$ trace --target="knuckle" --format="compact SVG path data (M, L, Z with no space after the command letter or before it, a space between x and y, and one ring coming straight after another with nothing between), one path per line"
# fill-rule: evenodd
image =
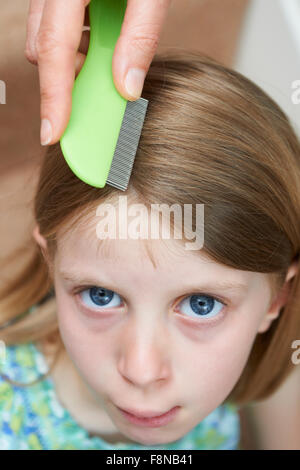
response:
M51 81L44 82L44 81L40 83L40 97L43 109L56 109L61 108L59 110L66 109L71 106L72 96L72 86L65 86L65 83L60 80L55 81L51 80Z
M137 48L144 52L152 54L154 54L158 46L159 40L158 35L154 33L147 33L140 31L142 32L135 33L135 34L131 39L131 43L134 48Z
M36 40L36 47L37 55L38 57L42 57L49 54L50 53L59 46L55 32L55 31L48 29L43 29L38 32Z
M58 87L53 84L49 85L43 84L44 85L40 87L40 94L41 102L42 102L44 106L52 105L54 103L58 100L59 92L59 91Z

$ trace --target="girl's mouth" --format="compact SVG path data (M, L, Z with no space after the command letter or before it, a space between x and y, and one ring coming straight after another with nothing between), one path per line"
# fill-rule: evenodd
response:
M158 416L146 417L137 416L122 409L118 408L126 419L130 422L139 426L146 427L159 427L167 424L173 420L177 414L178 410L179 410L180 406L176 406L171 409L167 412L163 414Z

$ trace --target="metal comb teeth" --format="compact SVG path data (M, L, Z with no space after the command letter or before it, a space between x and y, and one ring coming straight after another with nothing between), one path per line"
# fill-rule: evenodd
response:
M123 191L127 189L129 182L142 130L149 101L143 98L140 98L135 101L128 101L126 107L117 143L112 162L106 183L114 187Z

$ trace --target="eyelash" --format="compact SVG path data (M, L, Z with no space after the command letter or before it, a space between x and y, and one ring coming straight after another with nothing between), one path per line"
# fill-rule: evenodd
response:
M228 304L220 298L214 295L202 292L197 292L182 296L178 302L176 302L176 306L173 308L175 309L186 299L192 296L192 295L203 296L209 297L223 305L222 309L215 315L211 317L201 319L201 317L197 318L190 317L186 315L181 315L185 321L189 322L193 325L199 326L199 325L203 326L207 326L207 327L219 324L222 320L225 314L224 311Z
M191 322L191 324L204 324L204 322L207 326L210 324L219 323L224 315L224 307L227 307L228 303L219 297L214 295L202 292L192 292L194 293L187 294L181 297L179 301L176 302L174 309L179 306L181 302L187 298L193 296L191 295L207 296L220 303L223 304L223 307L218 314L205 320L195 319L186 316L187 320ZM76 287L72 290L72 295L77 296L81 294L81 293L94 287L100 287L98 286L91 285L82 286ZM80 303L83 309L89 312L93 313L94 311L83 305L82 301L80 299ZM95 318L99 318L98 314ZM119 297L123 300L121 296ZM109 310L109 307L106 309ZM115 291L112 292L116 293ZM185 315L180 315L183 316Z

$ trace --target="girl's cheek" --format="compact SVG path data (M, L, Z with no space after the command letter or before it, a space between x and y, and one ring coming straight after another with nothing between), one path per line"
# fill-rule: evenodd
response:
M75 349L83 342L87 344L87 334L86 329L80 320L77 312L72 298L68 296L61 292L57 292L56 298L57 310L57 315L60 333L62 337L64 343L67 349Z
M207 328L197 327L191 328L189 324L178 318L178 328L187 341L186 348L189 344L193 344L194 350L194 359L192 362L194 367L198 367L197 377L206 378L211 385L213 390L221 397L226 390L229 393L240 377L245 367L256 336L256 327L258 318L255 319L251 314L243 315L247 312L237 312L236 315L229 316L223 321L218 324Z
M107 315L97 319L88 317L85 312L78 308L75 298L61 292L57 297L57 313L60 332L64 343L68 351L76 361L85 362L86 357L90 362L93 357L99 357L102 355L107 355L107 353L114 343L112 338L113 330L113 325L117 321L116 316L111 315L110 317Z
M69 294L62 292L59 300L60 312L63 312L63 317L64 323L70 325L71 323L73 330L75 327L79 330L79 334L91 333L92 335L98 333L105 332L112 327L118 322L120 321L120 313L114 309L110 311L102 312L85 307L80 299L79 294Z
M223 332L222 339L215 343L215 347L211 351L214 355L214 360L212 366L212 368L216 373L219 378L219 385L230 392L235 386L243 372L247 364L256 336L256 323L249 314L248 319L240 317L235 323L235 327L227 330Z

